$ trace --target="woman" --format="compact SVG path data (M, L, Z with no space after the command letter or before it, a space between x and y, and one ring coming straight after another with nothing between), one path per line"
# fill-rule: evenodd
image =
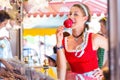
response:
M6 25L11 18L8 13L3 10L1 10L0 13L0 58L6 58L4 59L9 58L13 58L12 53L12 52L9 40L10 39L9 35L9 32L7 28L6 29Z
M75 73L74 79L73 78L69 78L69 80L72 79L70 80L101 80L102 76L102 72L99 68L98 66L97 49L100 47L106 49L104 50L108 50L108 40L104 37L98 34L90 33L85 30L89 28L88 27L87 23L89 23L90 17L90 15L89 10L87 6L81 3L82 4L75 4L71 7L68 18L72 19L73 23L71 29L72 27L72 35L71 35L67 37L63 37L64 27L65 26L61 26L57 29L56 34L57 44L57 61L58 75L58 79L61 80L67 80L65 79L66 75L66 63L68 62L70 65L71 70L74 74Z

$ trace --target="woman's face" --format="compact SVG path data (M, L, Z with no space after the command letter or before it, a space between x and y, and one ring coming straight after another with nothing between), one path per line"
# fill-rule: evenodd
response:
M8 22L8 20L6 20L0 23L0 28L1 28L5 26L6 26L6 25Z
M68 17L72 19L73 20L73 24L72 29L81 27L82 25L83 27L86 20L86 16L83 16L83 13L80 8L76 7L72 7L70 10Z
M101 31L103 34L107 34L107 32L105 24L102 22L100 23L101 27Z

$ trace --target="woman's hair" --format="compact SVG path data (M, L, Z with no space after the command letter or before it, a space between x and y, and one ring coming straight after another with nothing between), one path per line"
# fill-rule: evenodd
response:
M81 12L82 10L83 16L88 16L88 19L85 24L85 28L89 29L87 22L90 22L90 17L91 19L90 12L90 11L87 5L81 3L79 4L74 4L73 7L77 7L80 8ZM85 29L84 28L84 30L85 30Z
M6 20L7 19L11 19L10 15L5 11L4 10L0 10L0 23Z
M107 17L104 17L100 19L99 22L104 24L106 27Z

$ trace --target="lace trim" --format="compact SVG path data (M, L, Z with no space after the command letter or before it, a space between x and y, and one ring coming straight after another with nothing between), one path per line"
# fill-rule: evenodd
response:
M86 47L88 43L88 41L89 33L87 32L85 32L83 38L84 36L83 40L84 39L82 44L78 45L76 48L76 50L70 50L68 51L67 42L67 37L65 37L65 48L67 50L65 51L71 52L75 52L75 56L79 58L84 54L84 50ZM82 52L79 54L78 56L78 52ZM80 48L82 49L79 49Z

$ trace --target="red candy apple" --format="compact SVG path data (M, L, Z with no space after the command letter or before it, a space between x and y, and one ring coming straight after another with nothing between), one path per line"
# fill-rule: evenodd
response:
M73 23L73 21L69 18L68 20L67 18L64 22L64 26L67 28L71 28Z

